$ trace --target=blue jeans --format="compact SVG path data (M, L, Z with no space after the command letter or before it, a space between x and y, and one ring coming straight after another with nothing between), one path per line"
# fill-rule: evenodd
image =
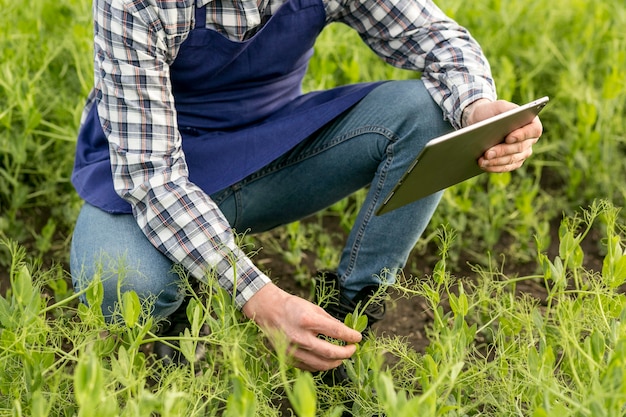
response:
M211 196L235 230L257 233L306 217L369 185L366 198L347 240L337 269L343 291L351 298L366 285L379 284L381 271L391 271L384 275L388 281L393 280L396 271L404 266L411 251L426 227L441 197L440 192L381 216L373 214L415 157L429 140L452 130L420 80L385 82L322 130L264 168L239 182ZM133 289L143 298L156 297L153 314L162 318L170 315L182 302L179 290L180 277L172 271L172 262L151 245L136 224L132 215L113 215L86 204L81 211L75 228L71 249L71 272L76 289L84 288L99 267L104 281L104 297L103 308L106 316L117 300L117 280L122 270L124 275L122 290Z

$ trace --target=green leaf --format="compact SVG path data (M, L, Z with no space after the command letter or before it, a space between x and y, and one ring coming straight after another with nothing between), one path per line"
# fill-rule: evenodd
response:
M141 304L138 296L135 291L128 291L122 294L122 315L126 325L130 328L134 327L137 323L141 312Z
M615 258L611 259L608 256L604 259L602 272L603 278L607 280L610 287L614 289L622 285L626 280L626 255L622 255L616 259Z
M12 287L13 293L18 303L24 305L29 302L33 294L33 290L32 279L30 272L26 265L22 265L16 273L12 277Z
M233 392L228 396L226 410L223 417L256 417L257 401L254 392L247 388L244 383L242 377L238 376L232 378Z
M192 298L189 303L186 309L186 313L188 320L191 325L191 334L195 337L197 337L203 324L203 308L196 300Z
M463 291L461 285L460 289L461 288L460 294L458 300L458 305L462 316L466 316L468 314L469 310L469 305L468 300L466 295Z
M529 348L527 361L529 370L531 374L535 375L539 374L539 373L541 369L541 363L539 355L535 347L533 346L532 346Z
M81 407L93 407L100 403L104 392L102 389L103 385L103 372L100 363L93 354L87 353L81 356L74 372L74 391L77 402Z
M0 296L0 323L1 327L6 328L13 328L15 324L14 314L11 307L9 303L4 297Z
M45 416L50 415L50 406L48 401L43 394L41 390L38 390L33 393L31 397L30 404L30 409L31 415L36 416Z
M100 273L96 272L91 283L89 285L85 292L86 301L89 306L99 309L102 303L104 292L103 285L100 277Z
M366 315L362 315L358 317L355 327L354 328L354 329L360 332L362 332L366 329L368 322L368 318Z
M185 327L183 334L183 339L180 340L179 344L181 352L185 358L189 363L194 363L196 358L196 352L197 342L191 341L191 334L189 329Z
M595 329L591 335L590 339L591 341L591 352L593 357L598 363L602 363L602 361L606 347L606 342L604 337L601 332Z
M380 403L387 411L396 409L398 401L397 396L393 382L390 376L385 372L381 372L378 378L377 385L377 391Z
M359 332L363 332L367 327L368 319L366 315L360 315L352 313L348 313L344 320L344 324L349 327Z
M556 256L554 262L547 261L549 268L549 276L558 288L565 288L567 281L565 267L560 257Z
M307 372L299 372L295 382L288 395L291 403L298 417L316 417L317 405L317 394L313 378L311 374Z

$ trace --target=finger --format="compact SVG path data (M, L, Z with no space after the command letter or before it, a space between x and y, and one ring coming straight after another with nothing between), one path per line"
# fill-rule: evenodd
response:
M302 361L293 359L290 365L303 370L312 372L323 371L327 371L331 369L337 368L343 362L339 362L331 364L319 362L314 359L308 360L310 359L305 359Z
M323 371L335 368L341 364L344 359L328 358L319 355L315 352L300 348L294 351L291 357L292 363L295 366L301 369L312 371Z
M519 154L511 155L494 160L486 162L482 162L481 168L488 172L498 173L512 171L522 166L525 161L530 155L530 151L527 156Z
M348 327L340 321L330 317L328 319L319 321L317 326L313 329L319 334L343 341L349 344L357 343L361 341L362 337L361 333Z
M329 315L320 307L319 311L321 314L315 314L304 316L300 318L300 328L303 331L298 331L287 335L290 344L298 346L301 349L314 352L318 356L329 359L346 359L350 357L356 349L354 344L360 342L362 335L358 331L351 329L336 319ZM347 343L344 345L336 345L318 337L320 335L326 336Z
M479 164L482 169L488 172L505 172L514 170L522 166L526 159L528 159L532 154L532 146L523 150L522 152L509 154L497 158L489 159L483 158L479 159Z
M335 339L343 341L349 344L357 343L361 341L362 337L361 333L346 326L345 324L333 317L320 307L316 306L319 315L304 317L302 322L303 327L309 329L317 334L321 334Z
M326 370L334 368L338 366L346 359L350 358L356 351L356 345L337 346L316 337L312 337L309 339L292 344L289 350L289 356L293 364L301 369L314 370Z
M298 346L298 350L308 351L320 358L327 360L342 360L350 358L356 350L356 344L336 345L328 341L312 335L308 335L304 339L296 341L294 339L294 344Z
M524 161L514 162L510 164L504 165L492 166L484 167L483 170L490 173L501 173L513 171L521 167L525 161L524 159Z
M539 117L535 117L535 119L530 123L520 128L515 130L505 137L504 143L511 143L520 142L532 139L536 142L543 132L543 128Z
M317 370L327 370L338 366L342 361L351 357L356 351L356 345L350 345L340 346L334 345L313 335L296 336L286 340L286 335L279 332L271 332L269 340L274 347L280 349L285 349L285 353L289 364L299 368L312 371ZM279 348L282 344L283 348Z
M487 161L489 161L488 165L501 165L509 163L511 162L507 162L512 155L518 155L528 157L532 152L532 146L537 142L537 138L532 138L526 140L513 143L504 143L496 145L486 151L482 158Z

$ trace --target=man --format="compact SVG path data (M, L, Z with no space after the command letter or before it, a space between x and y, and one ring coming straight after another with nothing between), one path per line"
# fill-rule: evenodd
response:
M124 279L121 288L155 300L152 315L169 318L182 304L178 277L171 265L180 264L197 280L213 272L244 314L266 330L279 330L288 337L295 364L305 370L331 370L353 354L362 335L308 301L285 292L272 283L236 245L232 230L259 232L299 219L322 209L369 184L368 195L349 236L333 281L339 288L338 307L366 300L380 284L380 271L389 270L388 281L402 267L440 200L440 192L382 216L372 214L425 143L438 135L510 109L516 105L497 100L489 66L474 38L427 0L223 0L94 0L95 85L86 106L77 147L73 184L86 203L76 224L71 251L72 274L76 290L86 287L101 263L104 267L104 313L110 316L117 301L117 279ZM300 88L317 35L330 22L343 22L358 31L364 41L389 64L422 72L422 80L358 84L302 95ZM538 120L509 134L504 143L490 149L477 161L486 172L510 172L523 164L543 130ZM107 268L106 260L125 259L125 273ZM321 334L346 342L339 347L317 337ZM341 320L343 312L329 308Z

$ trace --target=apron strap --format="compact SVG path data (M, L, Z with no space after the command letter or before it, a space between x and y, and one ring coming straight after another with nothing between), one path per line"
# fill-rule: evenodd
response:
M196 5L195 12L195 28L205 28L206 26L206 14L207 12L206 7L197 7Z

